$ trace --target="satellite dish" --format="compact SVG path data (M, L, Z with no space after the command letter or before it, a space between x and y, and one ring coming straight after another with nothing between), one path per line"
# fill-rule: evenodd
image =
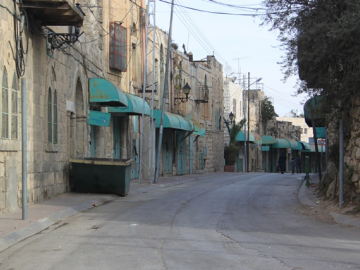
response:
M237 77L235 76L233 76L231 80L233 83L236 81Z

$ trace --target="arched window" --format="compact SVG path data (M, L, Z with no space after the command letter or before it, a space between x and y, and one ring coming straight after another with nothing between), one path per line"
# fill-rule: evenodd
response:
M57 92L55 89L54 93L53 104L53 143L56 144L58 143L58 112L57 96Z
M207 77L205 73L204 82L204 91L203 95L204 99L203 97L204 100L208 100L208 94L209 96L208 92Z
M9 105L9 98L8 77L6 69L4 69L2 79L2 138L4 139L8 139L9 137L9 108L8 103Z
M11 103L11 139L16 140L18 139L18 82L16 73L14 72L12 84Z
M52 143L52 96L51 89L50 87L48 91L47 108L47 118L48 124L47 129L48 139L48 143Z
M182 88L182 62L180 62L179 65L179 86L181 90Z
M161 43L160 50L160 73L163 74L164 72L164 53L163 46Z

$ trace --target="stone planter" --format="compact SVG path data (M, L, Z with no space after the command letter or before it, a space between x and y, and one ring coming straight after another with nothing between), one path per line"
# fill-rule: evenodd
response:
M224 165L224 172L235 172L235 165Z

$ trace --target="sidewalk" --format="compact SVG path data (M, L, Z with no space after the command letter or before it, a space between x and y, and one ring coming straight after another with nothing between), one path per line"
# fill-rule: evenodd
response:
M298 197L299 200L303 205L315 208L319 207L320 202L317 197L314 193L314 191L316 187L308 187L306 185L306 180L303 180L302 186L301 186L299 190ZM360 219L358 218L353 217L349 215L345 215L334 212L333 212L328 213L332 216L335 222L340 224L349 225L359 228L360 228ZM310 181L311 185L315 185L317 186L319 183L319 175L317 174L311 174L310 177ZM305 177L305 174L302 174L302 177Z
M22 209L10 213L0 214L0 252L21 241L40 232L52 225L57 223L66 218L99 205L122 198L116 195L106 194L89 194L67 193L32 205L28 205L27 210L27 219L22 221ZM140 185L137 180L130 181L130 190L128 196L148 190L177 185L198 180L198 175L187 175L183 176L162 177L158 179L158 183L150 185L149 180L143 180Z

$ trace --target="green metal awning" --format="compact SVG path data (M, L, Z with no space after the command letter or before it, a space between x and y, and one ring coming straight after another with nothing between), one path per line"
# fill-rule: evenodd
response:
M163 128L180 129L178 130L193 131L194 129L194 124L189 121L183 117L179 115L168 112L164 112L163 127ZM161 110L154 110L154 117L156 121L156 128L160 128L161 118Z
M108 111L111 113L124 113L130 115L142 115L143 101L144 100L140 97L136 96L129 93L125 93L127 100L128 105L125 107L109 107ZM150 114L150 109L149 105L145 100L144 113L145 115L149 116Z
M290 144L290 148L293 150L302 150L302 146L301 145L299 146L297 141L293 139L285 139L288 140Z
M188 131L192 131L194 130L194 126L192 122L181 116L182 115L173 114L174 116L178 118L180 124L180 128L179 129ZM165 128L165 125L164 126Z
M110 124L111 113L106 113L98 111L94 111L90 110L88 121L88 124L91 125L101 126L108 127Z
M295 150L303 150L303 147L301 143L302 142L296 141L298 145L298 148L296 149L292 149Z
M303 148L303 150L310 150L311 149L309 144L307 142L301 141L300 143L302 144Z
M313 127L312 120L316 121L315 122L316 127L324 127L325 125L325 118L326 118L323 111L323 106L325 106L325 100L324 96L320 95L318 95L308 100L304 105L304 115L306 124L310 127Z
M266 135L262 135L264 136L261 136L262 143L263 145L266 144L276 144L277 141L276 140L274 137Z
M89 78L89 86L90 98L89 102L101 106L128 106L128 100L125 94L119 89L110 82L104 79L98 78Z
M254 132L253 131L254 139L254 143L260 145L262 144L262 139L260 135Z
M272 148L291 148L290 142L286 139L276 139L277 143L276 141L276 144L274 144L273 143Z
M193 119L192 120L190 115L189 118L189 120L193 123L194 129L193 134L196 135L203 137L205 136L205 128L202 127L200 123L199 123Z
M316 132L316 135L319 140L321 138L322 139L326 138L326 131L325 127L317 127L315 128Z
M315 148L315 144L309 144L309 147L310 149L305 150L301 151L306 153L309 152L314 153L316 152ZM318 145L318 149L319 153L325 153L325 146L322 146Z
M239 131L236 137L235 141L244 141L245 137L244 133L243 131ZM249 134L249 138L246 138L247 141L251 142L255 142L255 138L253 133L251 131Z

